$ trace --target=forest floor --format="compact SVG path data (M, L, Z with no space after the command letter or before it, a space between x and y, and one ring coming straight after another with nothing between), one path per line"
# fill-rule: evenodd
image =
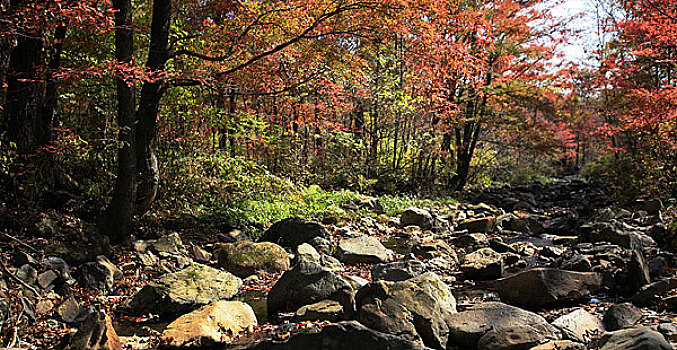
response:
M144 220L133 242L112 247L92 229L93 224L71 213L56 210L34 211L4 205L0 210L0 240L3 274L0 284L1 348L150 349L159 347L272 348L298 348L304 344L332 339L331 346L363 348L530 349L639 349L641 339L656 349L673 348L677 343L677 277L671 224L675 215L658 200L645 199L621 208L600 186L576 179L560 179L547 184L537 183L489 189L465 194L457 203L429 202L427 207L406 209L394 216L385 215L379 199L367 197L342 206L344 216L284 220L268 228L261 237L252 237L246 229L184 214L157 221ZM227 306L224 312L216 302L227 299L241 302ZM205 314L219 319L210 325ZM369 345L369 339L379 339L378 345Z

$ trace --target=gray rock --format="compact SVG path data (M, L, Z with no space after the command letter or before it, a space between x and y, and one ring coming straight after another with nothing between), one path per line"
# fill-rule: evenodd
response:
M36 283L38 277L38 273L37 270L30 265L29 264L25 264L20 267L16 273L16 277L17 277L28 284L31 285Z
M83 310L75 298L71 296L62 302L56 309L56 313L62 321L69 324L76 323L81 317Z
M252 347L251 350L287 350L310 349L335 350L343 350L347 349L356 350L421 350L430 349L417 343L392 335L380 332L366 327L355 321L346 321L324 326L320 332L308 332L295 334L286 342L279 342L269 341L261 342Z
M466 230L470 233L487 233L493 230L496 221L495 217L488 216L488 217L479 218L466 220L461 222L456 228L456 230L461 231Z
M574 272L555 269L537 268L508 277L494 281L493 286L499 293L502 301L522 307L534 309L557 302L571 302L585 299L602 286L602 279L600 274L592 272Z
M596 316L592 315L583 309L578 309L570 313L562 316L553 321L551 324L560 329L563 333L565 337L571 340L582 343L588 343L592 340L605 332L603 324Z
M670 350L672 347L661 334L646 327L637 327L618 331L611 333L611 336L605 341L600 350Z
M644 286L631 298L633 304L640 306L649 306L657 304L661 300L661 296L677 288L677 279L673 278L668 278L651 283Z
M677 326L675 323L669 322L665 322L667 323L662 323L657 326L656 325L656 330L664 336L667 341L673 342L677 340Z
M339 244L337 250L337 255L340 261L346 264L369 263L382 263L388 261L388 251L376 237L363 236L342 240Z
M370 273L373 281L383 280L386 281L403 281L420 275L424 273L426 269L425 263L421 262L420 260L409 260L375 265Z
M104 256L98 256L96 262L87 263L82 265L80 268L80 281L84 286L102 291L111 291L113 288L113 284L116 279L121 279L123 276L122 272L109 260Z
M219 249L217 255L219 266L234 274L239 277L245 277L253 274L258 271L273 272L280 272L288 270L290 266L290 258L288 253L280 246L274 243L268 242L263 242L237 241L239 242L222 244Z
M582 272L590 272L592 266L590 261L585 255L575 254L570 258L562 263L560 267L563 270Z
M180 271L163 275L149 283L133 296L128 305L131 312L138 315L150 313L161 315L174 315L184 313L218 300L229 299L236 295L242 285L242 281L230 273L218 270L205 265L195 263Z
M426 210L419 208L414 207L410 207L403 212L400 218L400 224L402 227L411 226L417 226L424 230L428 230L433 228L434 222L433 218L430 212Z
M550 339L546 334L529 325L521 325L517 324L499 329L492 329L482 336L479 340L477 346L478 350L514 350L529 349L540 344Z
M379 281L374 282L360 289L355 297L358 315L357 320L366 326L381 332L397 335L405 339L415 341L422 340L425 345L437 349L446 349L448 330L444 317L455 312L455 300L446 285L434 273L428 273L409 280L396 282Z
M64 281L69 282L74 280L71 275L69 266L66 261L58 257L51 256L47 256L43 259L42 263L49 268L54 270L58 272L59 277L61 277Z
M628 275L630 286L633 292L638 290L645 285L651 283L649 272L649 267L647 263L643 252L639 247L635 247L632 251L631 259L628 265Z
M111 318L107 314L100 312L93 312L84 320L66 348L66 350L99 350L103 349L112 350L122 350L122 344L112 324Z
M638 308L629 303L623 303L610 306L607 310L603 318L603 322L607 331L614 331L633 326L640 318L642 314L641 309Z
M259 241L266 241L274 243L286 248L294 249L299 245L303 243L309 243L317 237L328 239L329 235L321 224L296 217L292 217L277 222L270 227L261 237Z
M496 252L490 248L483 248L466 255L460 268L470 279L479 280L487 280L499 278L503 275L503 258L501 254Z
M503 330L518 325L527 325L531 327L539 339L544 340L548 339L557 340L561 338L561 332L555 327L551 325L542 317L534 313L512 306L497 302L486 302L477 305L465 311L447 316L446 320L449 328L449 343L464 348L477 348L480 338L492 329L499 333Z
M186 253L186 249L178 233L174 232L163 236L157 239L157 240L153 245L154 249L158 252L174 254Z
M454 245L461 247L467 247L486 246L489 242L489 241L486 235L482 233L468 233L470 234L465 234L458 237L454 240Z
M280 312L291 311L296 311L299 307L323 300L328 299L340 301L342 290L352 291L353 288L350 283L339 275L324 268L316 263L301 261L290 270L285 272L271 289L268 295L267 305L268 315L274 315Z
M343 307L339 302L332 300L324 300L313 304L300 307L296 312L293 318L293 322L312 321L322 321L337 322L343 319Z
M52 270L48 270L39 274L37 277L37 282L40 287L44 289L46 289L51 285L57 281L58 277L58 275Z

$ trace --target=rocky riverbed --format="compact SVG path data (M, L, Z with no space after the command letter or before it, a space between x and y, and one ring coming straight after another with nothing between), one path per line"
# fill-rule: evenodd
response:
M95 349L210 348L221 349L583 349L673 349L677 343L677 282L675 256L669 252L673 240L666 225L665 206L658 200L646 199L621 208L603 190L584 181L568 179L546 184L535 183L467 194L458 204L443 209L409 208L399 217L367 216L348 221L329 217L317 222L292 217L274 224L256 241L236 229L223 230L206 241L195 239L187 224L176 223L157 239L136 241L109 251L102 237L64 244L64 250L34 250L16 244L8 270L14 277L3 279L0 310L3 321L19 299L37 327L44 327L44 336L25 337L15 347ZM383 211L378 198L368 198L345 209L367 208L375 213ZM50 231L50 222L41 222L39 229Z

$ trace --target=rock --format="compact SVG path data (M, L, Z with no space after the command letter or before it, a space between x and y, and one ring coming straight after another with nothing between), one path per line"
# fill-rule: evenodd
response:
M191 245L191 246L190 250L196 261L203 263L208 262L211 260L212 256L213 255L201 247L196 245Z
M316 263L301 261L290 270L286 271L271 289L268 295L267 303L268 315L275 315L279 312L290 311L296 311L300 306L311 304L323 300L328 299L340 301L341 290L347 290L352 291L353 289L350 283L339 275L324 268Z
M122 350L122 344L118 336L113 327L111 319L107 314L100 312L93 312L82 323L66 348L66 350Z
M218 300L229 299L236 295L243 282L230 273L218 270L205 265L194 263L188 267L175 273L168 273L149 283L133 296L128 305L131 312L138 315L150 313L161 315L172 315L184 313Z
M519 306L534 309L557 302L573 302L588 298L591 294L599 289L602 284L602 278L600 274L592 272L576 272L544 268L537 268L508 277L494 281L493 286L499 293L502 301Z
M456 228L456 230L461 231L466 230L470 233L487 233L491 231L494 227L495 221L496 221L495 217L486 217L466 220L462 221Z
M502 276L503 270L503 259L501 254L496 252L490 248L483 248L466 255L460 268L470 279L479 280L487 280L499 278Z
M71 275L69 266L66 261L58 257L50 256L46 256L42 262L45 266L53 270L58 272L58 276L62 278L66 282L74 281Z
M638 291L642 287L647 284L651 283L649 272L649 267L647 263L643 252L639 247L635 247L632 251L631 259L629 263L627 268L628 272L628 276L630 287L633 292Z
M417 226L424 230L429 230L433 228L434 221L431 213L426 210L419 208L414 207L410 207L403 212L400 218L400 224L402 227L411 226Z
M297 310L293 319L294 322L311 321L323 321L336 322L342 319L343 315L343 307L339 302L332 300L322 300L322 301L301 307Z
M178 254L185 253L186 250L178 233L174 232L163 236L157 239L157 240L153 245L154 249L158 252L168 253L173 254Z
M167 326L160 338L163 343L171 347L180 348L186 348L190 347L199 348L211 347L229 340L231 336L237 333L248 326L257 325L257 320L253 310L248 304L238 301L227 301L219 300L211 303L178 318Z
M379 199L374 197L370 197L362 200L357 203L357 207L367 209L376 213L381 213L385 210L384 209Z
M446 321L449 328L449 343L464 348L477 348L480 338L492 329L498 332L516 325L527 325L531 327L533 331L542 342L548 339L557 340L561 338L561 332L555 327L551 325L542 317L534 313L512 306L497 302L485 302L477 305L465 311L447 316Z
M360 289L355 297L357 308L357 320L368 327L384 333L395 334L405 339L415 341L422 340L425 345L436 349L445 349L447 344L448 328L444 319L448 315L455 312L455 300L445 284L434 273L427 273L409 280L396 282L379 281L374 282Z
M429 349L415 342L406 340L396 336L384 333L368 328L355 321L347 321L326 325L320 332L311 332L299 333L291 336L287 342L277 342L271 341L261 342L252 347L251 350L287 350L310 349L335 350L422 350Z
M677 326L676 324L671 322L666 322L668 323L663 323L659 324L656 328L656 330L664 336L667 341L673 342L677 340Z
M553 341L542 344L532 348L529 350L585 350L588 348L584 344L576 343L569 340L561 340L557 341Z
M486 235L482 233L471 233L469 234L465 234L458 237L454 240L454 245L461 247L468 247L485 246L490 243Z
M399 262L394 262L375 265L371 272L372 281L384 280L387 281L403 281L420 275L424 273L426 269L425 265L422 261L412 259Z
M561 248L559 248L552 246L546 246L542 248L541 248L538 254L542 257L555 259L561 257L563 252Z
M39 266L39 262L31 255L27 253L21 251L17 251L13 256L12 262L14 267L22 267L22 266L27 264L33 267L37 267Z
M217 253L217 257L219 266L240 277L246 277L258 271L273 272L280 272L288 270L290 266L290 259L289 255L283 248L276 244L268 242L262 242L258 243L247 241L241 241L234 243L222 244Z
M578 309L570 313L562 316L553 321L552 324L553 325L561 330L566 338L581 343L588 343L595 338L604 333L605 329L601 321L596 316L592 315L583 309Z
M642 315L642 311L630 303L622 303L610 306L607 310L603 318L604 325L607 331L614 331L633 326L638 321Z
M433 240L415 243L412 247L412 254L421 259L425 259L426 260L441 257L451 262L457 262L458 258L456 253L445 241L438 239Z
M16 277L17 277L23 281L30 285L35 284L38 278L38 273L36 269L30 265L29 264L25 264L20 267L16 273Z
M139 253L138 256L144 266L152 266L158 263L159 262L159 258L157 256L150 252L145 252L147 253Z
M636 328L631 328L612 332L610 337L605 341L599 350L670 350L672 347L661 334L646 327L640 327Z
M58 279L58 275L52 270L47 270L37 276L37 282L38 284L41 288L46 289L51 285Z
M86 287L103 291L112 291L114 280L123 278L123 273L117 267L104 256L98 256L96 262L87 263L82 265L80 268L80 282Z
M137 252L139 253L143 253L147 251L149 246L149 243L143 240L137 240L133 242L132 243L132 249Z
M645 200L640 202L640 210L647 212L647 214L651 215L655 215L659 214L660 211L664 209L664 206L662 202L659 198L655 198L653 199Z
M503 227L506 229L534 236L539 234L543 231L544 227L535 217L527 216L521 216L513 215L503 223Z
M260 238L259 242L265 241L274 243L286 248L294 249L299 245L303 243L311 243L312 240L317 237L329 239L329 235L321 224L296 217L292 217L280 221L272 225Z
M489 242L489 248L490 248L499 253L517 253L517 251L512 247L501 240L500 238L496 237L497 238L492 238Z
M59 317L63 322L68 323L73 323L77 321L82 311L81 307L74 297L71 296L64 301L56 308L56 312Z
M360 236L343 240L338 244L337 255L340 261L346 264L369 263L382 263L388 261L388 251L376 237Z
M570 258L562 263L560 267L563 270L582 272L590 272L592 267L591 263L589 259L583 255L579 254L575 254Z
M40 315L46 315L52 312L54 308L54 304L51 300L47 299L42 299L37 302L35 306L35 312ZM0 322L2 321L1 319Z
M477 350L512 350L529 349L549 339L544 333L540 332L535 328L529 325L513 325L503 328L490 330L479 339L477 346Z
M649 306L657 304L660 300L662 295L667 293L677 288L677 279L673 278L668 278L651 283L644 286L631 298L633 304L640 306Z
M311 245L307 243L304 243L296 247L296 254L294 259L294 263L298 263L300 261L307 261L312 262L319 263L321 259L320 253Z

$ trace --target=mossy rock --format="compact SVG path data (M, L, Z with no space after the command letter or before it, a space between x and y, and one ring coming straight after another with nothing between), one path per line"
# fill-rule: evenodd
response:
M240 242L225 244L221 245L217 253L219 266L240 277L245 277L253 274L258 271L273 272L280 272L288 270L290 266L290 256L283 248L276 244L268 242L262 242L258 243L247 241L240 241Z

